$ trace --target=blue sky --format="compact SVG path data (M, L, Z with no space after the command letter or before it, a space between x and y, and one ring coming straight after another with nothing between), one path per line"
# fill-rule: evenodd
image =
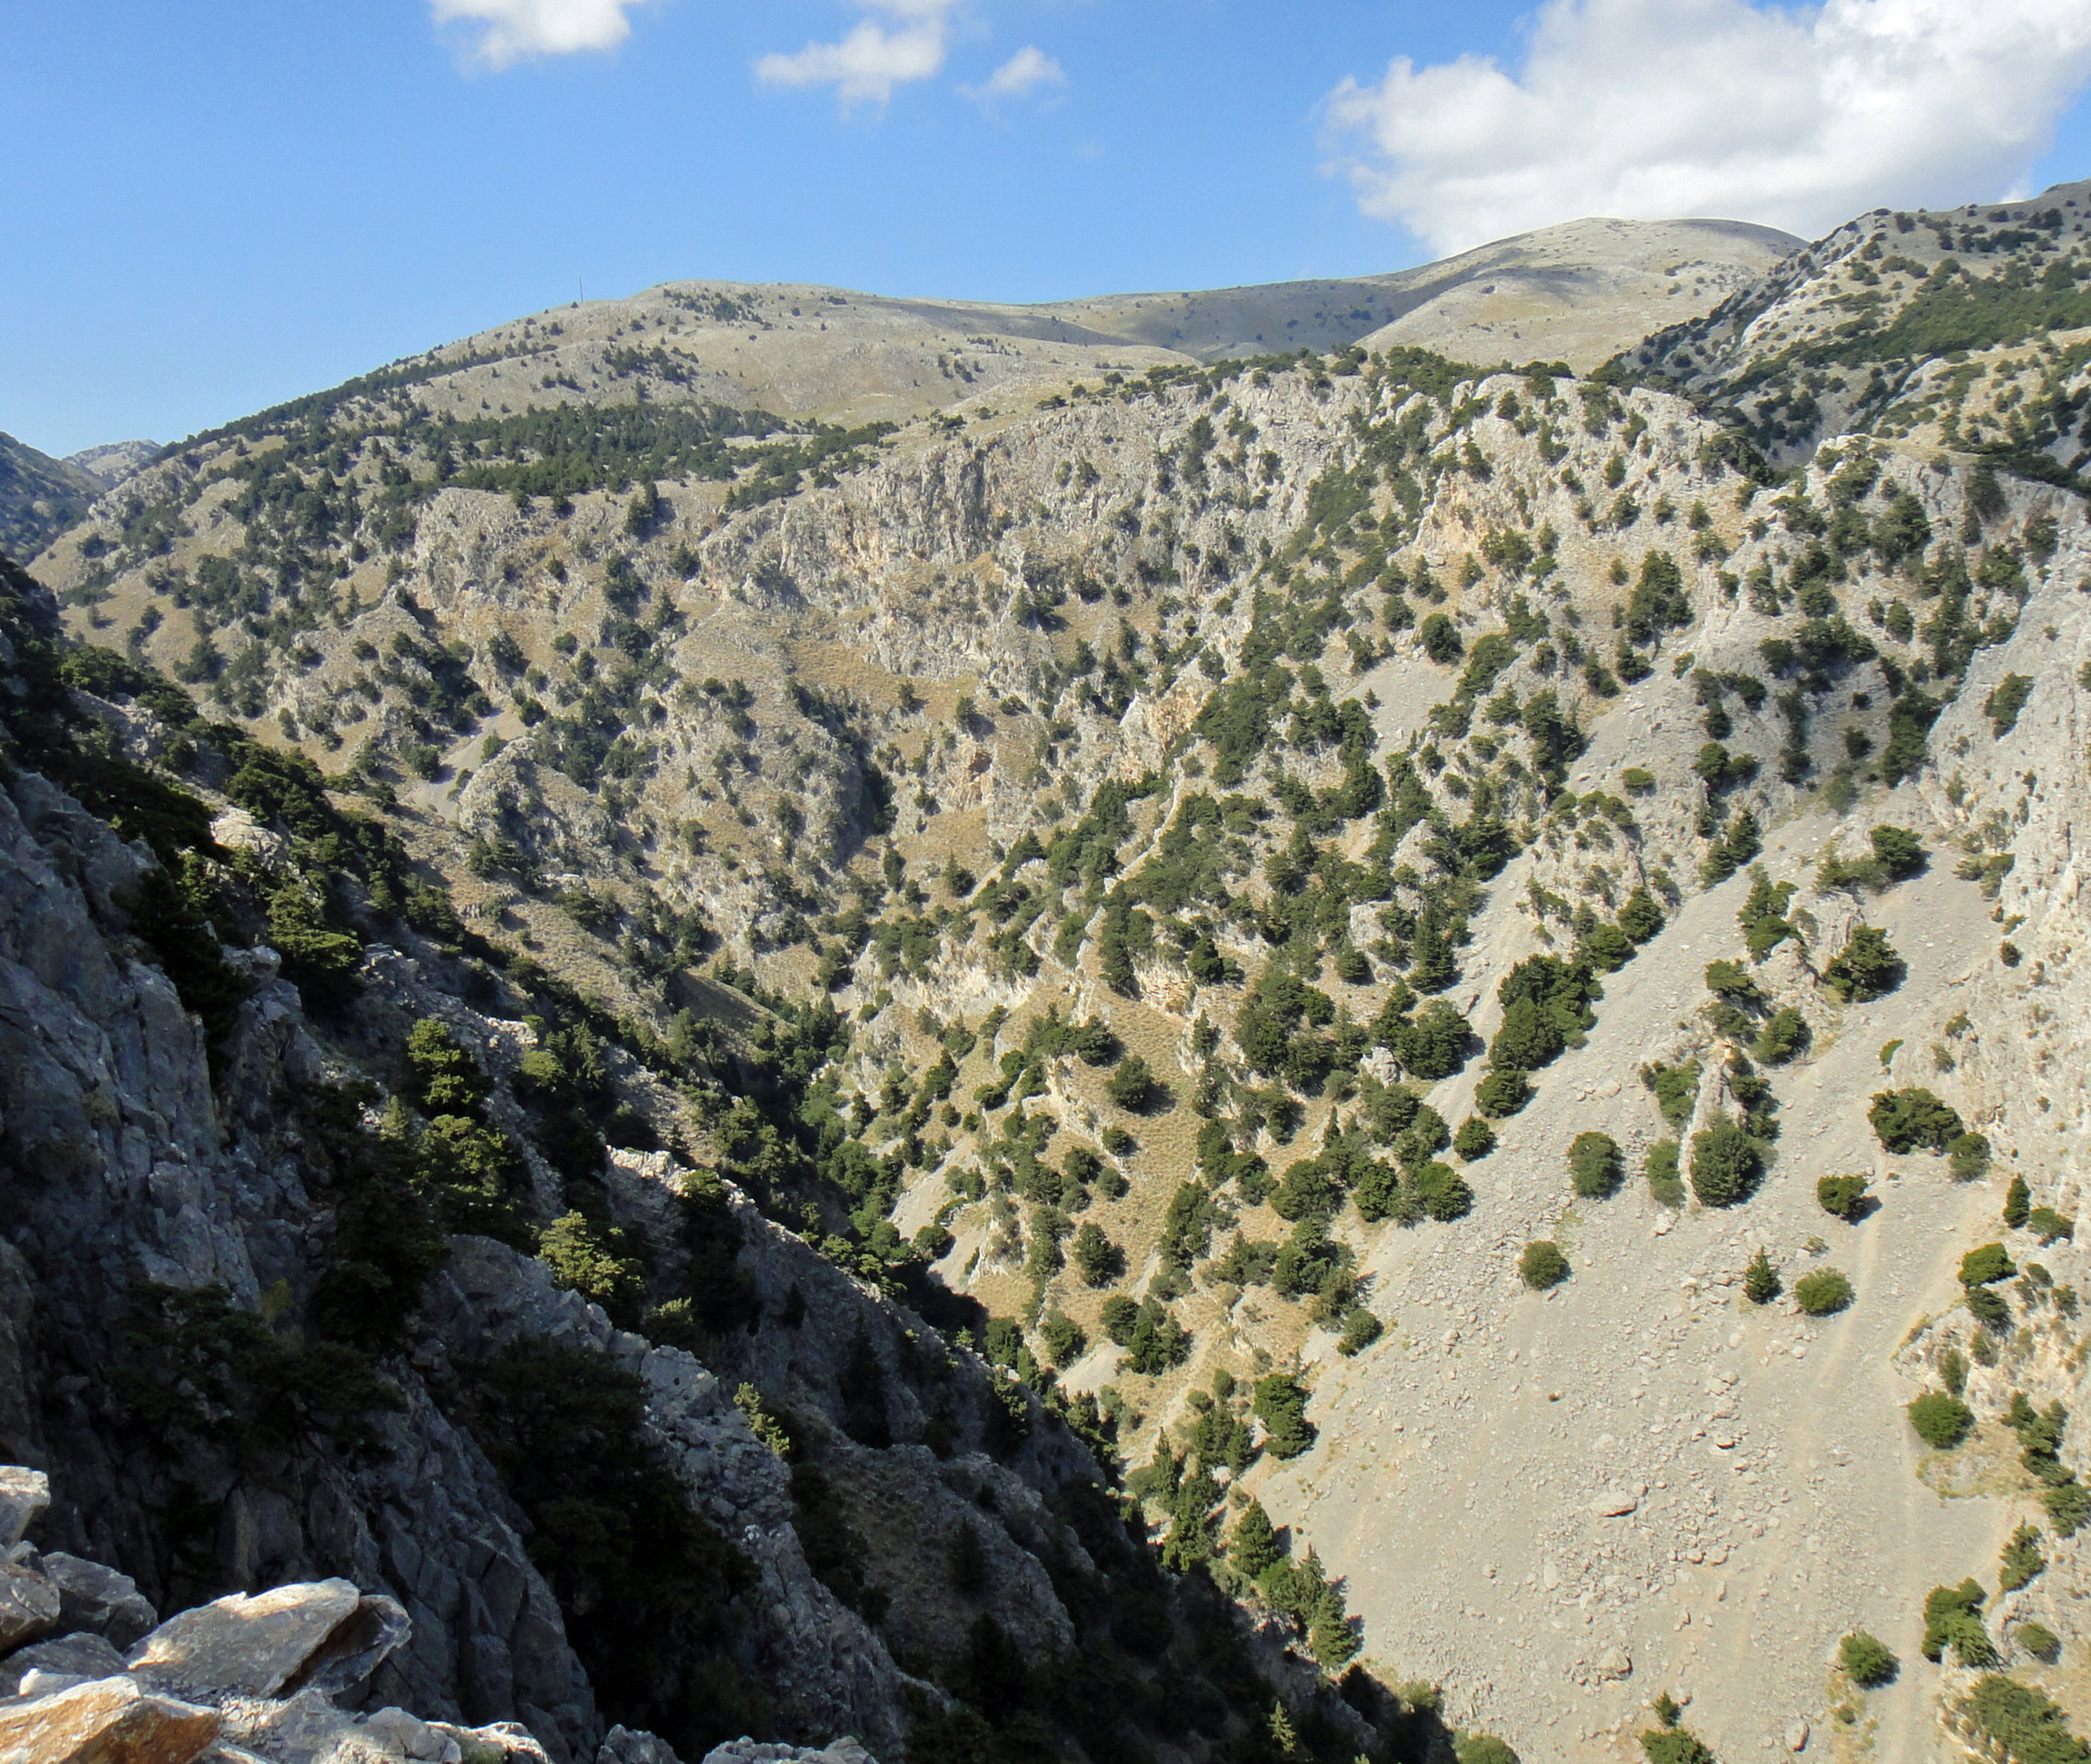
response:
M2091 36L2074 0L1992 0L1977 12L2001 44L1988 64L1912 79L1903 125L1870 111L1863 138L1831 125L1797 155L1792 118L1815 115L1818 65L1873 52L1858 40L1917 0L1830 0L1827 9L1753 10L1747 0L1558 0L1549 14L1492 0L1455 7L1390 0L16 0L0 14L0 115L10 164L0 193L0 428L54 454L136 435L166 440L524 312L683 276L828 282L882 291L1020 300L1390 270L1479 239L1585 213L1727 213L1810 232L1876 202L1961 202L2091 173ZM837 74L866 61L891 89L846 103ZM1765 118L1763 139L1735 139L1740 110ZM559 51L558 36L615 37L612 46Z

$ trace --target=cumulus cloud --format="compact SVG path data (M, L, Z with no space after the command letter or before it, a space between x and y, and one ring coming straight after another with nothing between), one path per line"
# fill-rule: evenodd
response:
M810 44L795 54L768 54L756 63L756 76L765 84L786 88L834 84L844 108L861 103L885 105L898 85L935 77L946 59L951 14L958 0L858 0L859 4L884 18L867 17L837 42Z
M1868 208L1996 200L2026 175L2091 69L2091 6L2072 0L1824 0L1820 5L1770 10L1739 0L1548 0L1536 15L1525 64L1514 73L1476 55L1422 68L1401 57L1376 84L1347 80L1330 96L1328 118L1365 212L1402 223L1442 252L1582 215L1741 218L1815 237Z
M461 24L476 32L470 47L474 57L498 68L531 57L613 48L629 35L628 10L647 0L433 0L434 17L439 24Z
M960 88L967 98L987 105L999 99L1020 98L1045 86L1065 86L1067 78L1058 61L1034 46L1025 46L992 72L982 84Z

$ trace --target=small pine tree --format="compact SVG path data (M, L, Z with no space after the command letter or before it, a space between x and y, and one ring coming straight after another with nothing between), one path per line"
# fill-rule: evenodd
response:
M1766 1249L1761 1247L1746 1267L1744 1274L1744 1294L1752 1304L1763 1305L1776 1300L1783 1291L1783 1281Z
M1875 1688L1891 1682L1898 1674L1899 1663L1891 1650L1867 1632L1853 1632L1844 1637L1839 1646L1839 1664L1851 1681L1863 1688Z
M1260 1502L1252 1498L1236 1525L1227 1553L1235 1568L1253 1580L1286 1555L1285 1540L1280 1536Z
M2030 1193L2028 1185L2022 1175L2014 1175L2008 1188L2003 1208L2002 1221L2006 1228L2014 1230L2025 1227L2030 1214Z

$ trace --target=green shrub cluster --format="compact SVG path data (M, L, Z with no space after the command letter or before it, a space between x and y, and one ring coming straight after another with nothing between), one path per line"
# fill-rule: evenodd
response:
M1986 1598L1978 1582L1969 1578L1953 1587L1938 1586L1927 1595L1924 1607L1925 1630L1920 1650L1926 1659L1938 1663L1950 1648L1958 1664L1972 1668L1997 1666L2000 1658L1980 1614Z
M1569 1149L1567 1159L1573 1189L1577 1195L1587 1198L1607 1198L1617 1193L1624 1179L1624 1159L1616 1141L1602 1132L1588 1131L1576 1136Z
M1956 1709L1983 1746L1985 1755L2002 1757L2021 1764L2083 1764L2091 1759L2091 1745L2069 1730L2067 1713L2042 1691L1993 1672L1979 1679Z
M1941 1153L1966 1130L1958 1112L1931 1092L1919 1087L1906 1087L1891 1092L1875 1093L1869 1109L1870 1121L1884 1150L1900 1156L1920 1150Z
M1690 1172L1693 1189L1704 1206L1723 1207L1737 1205L1749 1198L1763 1172L1764 1158L1763 1145L1736 1122L1721 1120L1695 1134L1692 1139Z
M1824 1212L1847 1223L1854 1223L1864 1216L1871 1204L1867 1194L1868 1180L1862 1174L1829 1175L1819 1179L1817 1185L1817 1199Z
M1847 1308L1852 1301L1853 1288L1848 1277L1836 1268L1824 1268L1804 1276L1794 1285L1795 1301L1804 1314L1817 1317L1833 1315Z
M1847 1633L1839 1643L1838 1665L1853 1684L1866 1689L1880 1687L1893 1681L1899 1671L1899 1662L1891 1649L1870 1633L1861 1631Z
M1520 1278L1527 1288L1535 1291L1545 1291L1560 1284L1568 1278L1571 1271L1567 1257L1556 1242L1542 1240L1528 1243L1520 1254L1519 1267Z
M1962 1399L1946 1391L1926 1391L1910 1402L1906 1410L1912 1428L1925 1443L1935 1450L1946 1450L1954 1449L1966 1439L1975 1425L1974 1413Z

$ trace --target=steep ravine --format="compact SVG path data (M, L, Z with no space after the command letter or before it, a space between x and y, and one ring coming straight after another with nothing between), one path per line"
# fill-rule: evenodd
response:
M539 1106L506 1076L563 983L633 1025L619 1105L589 1242L646 1241L653 1306L717 1274L664 1184L730 1195L758 1321L713 1330L697 1357L803 1446L870 1564L899 1564L988 1493L1001 1531L932 1594L897 1567L778 1580L749 1677L800 1686L774 1713L794 1733L842 1723L890 1750L911 1677L981 1691L980 1617L1032 1649L1107 1639L1025 1512L1066 1498L1085 1452L1046 1405L1120 1463L1171 1566L1183 1649L1207 1575L1268 1615L1263 1645L1444 1685L1447 1713L1536 1759L1633 1758L1661 1693L1723 1759L1785 1749L1943 1760L1981 1669L1921 1656L1926 1594L1975 1576L2003 1668L2078 1713L2080 1549L2002 1424L2016 1394L2070 1406L2081 1359L2073 1242L2002 1222L2013 1178L2062 1220L2079 1211L2087 1004L2078 977L2091 546L2081 498L2052 472L1900 421L1781 442L1774 471L1705 387L1533 369L1481 377L1418 353L1350 351L1062 388L1021 412L922 422L809 462L788 485L744 457L724 476L610 474L567 498L460 485L447 431L348 401L203 442L147 470L38 564L78 632L190 673L211 714L313 760L455 897L460 919L368 970L350 1041L381 1067L431 1009L491 1053L505 1121ZM503 1277L616 1358L680 1368L660 1317L622 1336L550 1283L620 1288L538 1240L544 1269ZM1848 229L1722 310L1768 312L1857 263L1889 220ZM1922 1087L1957 1115L1933 1150L1888 1151L1868 1117L1877 1095ZM423 1375L441 1408L446 1343L491 1327L456 1271L433 1284ZM1925 1451L1903 1408L1952 1369L1981 1427L1967 1444ZM961 1475L1018 1375L1046 1398L985 1487ZM288 1186L241 1204L279 1221L315 1209L260 1120L254 1164ZM1900 1656L1900 1677L1863 1693L1835 1669L1853 1628ZM2021 1523L2044 1527L2045 1571L2000 1595L1997 1551ZM1614 1141L1612 1193L1572 1190L1570 1147L1592 1133ZM1700 1137L1749 1159L1741 1193L1691 1183ZM1996 1240L2014 1265L1993 1303L1960 1282L1964 1254ZM1819 1178L1864 1174L1876 1205L1849 1224L1817 1201ZM1810 1318L1792 1293L1825 1267L1850 1277L1848 1308ZM1197 1733L1197 1686L1153 1702L1147 1735ZM2074 220L1996 261L2081 264ZM1290 1567L1257 1565L1251 1497L1289 1533ZM1570 1273L1542 1294L1518 1270L1533 1241L1558 1243ZM128 703L130 750L179 772L179 749ZM1859 930L1885 935L1890 970L1845 983ZM284 1265L281 1247L229 1283L258 1307ZM533 1165L535 1233L573 1193ZM2012 1638L2034 1616L2063 1639L2054 1664ZM1684 1167L1666 1195L1643 1164L1672 1142ZM890 1400L865 1416L863 1333ZM1784 1293L1744 1295L1761 1247ZM759 1451L720 1397L705 1423ZM2040 373L2074 398L2069 341Z

